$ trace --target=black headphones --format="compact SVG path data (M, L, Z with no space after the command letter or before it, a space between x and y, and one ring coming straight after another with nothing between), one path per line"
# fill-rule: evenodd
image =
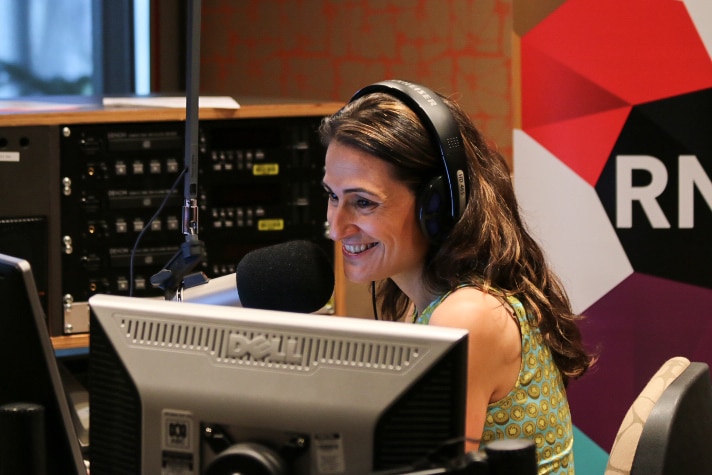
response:
M428 238L436 242L443 239L457 220L461 217L467 204L468 188L467 161L458 124L447 106L437 94L423 86L400 80L388 80L368 85L356 92L349 102L369 94L380 92L390 95L406 104L418 117L428 131L441 156L444 173L432 178L418 197L417 206L417 216L421 229Z

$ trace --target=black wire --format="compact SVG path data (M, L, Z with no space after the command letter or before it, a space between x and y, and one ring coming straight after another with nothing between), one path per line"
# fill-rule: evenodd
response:
M378 321L378 314L376 298L376 290L375 292L376 282L372 281L370 286L371 290L372 303L373 309L374 319Z
M149 229L152 223L160 214L181 180L186 174L188 169L184 168L175 181L164 198L160 206L148 222L144 226L137 237L130 255L129 272L129 296L133 296L134 288L134 262L136 250L143 235L147 229Z

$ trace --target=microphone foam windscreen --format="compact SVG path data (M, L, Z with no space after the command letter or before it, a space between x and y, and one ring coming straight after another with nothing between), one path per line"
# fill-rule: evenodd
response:
M306 313L314 312L322 308L330 299L334 289L335 280L333 266L324 250L312 242L301 240L297 240L261 248L247 253L238 264L236 274L238 294L242 305L248 308Z

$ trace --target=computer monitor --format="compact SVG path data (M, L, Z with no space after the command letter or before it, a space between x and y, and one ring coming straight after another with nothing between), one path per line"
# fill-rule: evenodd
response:
M26 260L0 254L0 361L0 405L23 403L37 404L44 408L45 445L47 473L51 475L77 475L86 473L79 442L62 382L59 369L30 265ZM29 450L24 456L29 456Z
M115 473L178 473L208 475L224 474L363 475L409 467L438 451L445 460L464 453L465 394L467 334L464 330L352 318L240 308L105 295L90 297L90 438L92 475Z

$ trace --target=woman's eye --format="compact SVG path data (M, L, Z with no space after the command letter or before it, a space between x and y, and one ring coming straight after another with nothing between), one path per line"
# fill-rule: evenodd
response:
M366 199L360 198L355 201L356 206L359 208L369 208L373 206L375 204L371 201Z

